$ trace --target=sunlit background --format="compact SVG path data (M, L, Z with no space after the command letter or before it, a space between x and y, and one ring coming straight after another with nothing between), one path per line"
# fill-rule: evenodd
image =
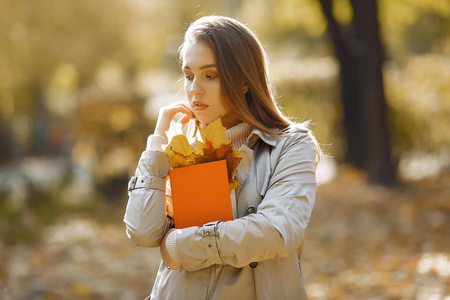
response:
M0 299L142 299L150 293L159 259L158 249L137 248L126 237L122 219L127 200L126 187L155 124L159 108L184 97L177 52L187 25L198 17L213 14L234 17L246 24L257 33L269 56L271 75L285 113L296 121L312 120L314 133L329 157L319 168L319 189L302 264L309 299L450 299L450 2L446 0L377 1L379 9L378 18L385 55L383 71L389 133L393 158L399 183L390 187L368 184L365 173L345 163L346 142L342 123L343 111L340 99L339 62L335 57L332 43L327 34L327 23L318 0L265 0L179 1L171 0L21 1L0 0ZM333 0L333 15L344 26L352 21L353 13L348 0Z

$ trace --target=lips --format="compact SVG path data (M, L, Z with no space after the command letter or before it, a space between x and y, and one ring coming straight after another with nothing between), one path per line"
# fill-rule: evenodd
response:
M205 109L209 106L208 105L198 100L194 100L196 101L193 101L192 106L193 104L193 110L196 111L200 111Z

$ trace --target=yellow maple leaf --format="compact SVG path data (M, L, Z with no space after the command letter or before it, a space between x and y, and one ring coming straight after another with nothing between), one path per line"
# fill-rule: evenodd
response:
M196 154L203 155L203 149L205 148L205 144L202 142L198 140L197 141L197 142L195 146L194 147L194 151Z
M232 141L227 139L225 133L226 129L222 124L222 123L220 118L210 123L204 128L200 129L200 133L205 144L207 140L211 141L212 145L213 148L217 149L223 145L227 145Z
M173 155L168 155L169 157L169 162L172 168L176 168L189 166L192 165L197 164L197 159L198 155L195 153L191 153L190 155L186 156L180 154L176 152L175 151Z
M186 136L182 135L175 135L171 140L171 141L165 150L166 153L169 157L177 153L180 155L187 157L193 153L194 153L194 150L190 144Z
M229 182L229 187L230 191L231 191L236 188L240 186L240 184L235 180L233 178L231 182Z

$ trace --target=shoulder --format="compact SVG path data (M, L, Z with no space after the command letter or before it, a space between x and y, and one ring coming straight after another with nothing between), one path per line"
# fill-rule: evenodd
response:
M304 122L302 123L292 123L289 127L282 131L279 131L277 138L278 142L277 145L282 144L296 142L310 143L313 144L314 142L314 137L313 133L309 128L309 122Z
M311 129L309 129L309 122L305 122L301 123L293 123L290 127L283 131L278 134L277 138L277 142L275 148L281 152L281 154L286 154L298 156L304 156L310 160L315 161L317 157L316 156L318 153L318 144Z
M271 129L269 134L258 129L254 129L247 139L247 146L251 148L259 139L265 146L260 149L268 149L273 154L278 153L278 155L285 153L287 151L291 152L293 148L296 151L307 151L312 153L315 155L319 153L320 149L312 131L309 128L310 121L299 123L293 123L288 127L284 129Z

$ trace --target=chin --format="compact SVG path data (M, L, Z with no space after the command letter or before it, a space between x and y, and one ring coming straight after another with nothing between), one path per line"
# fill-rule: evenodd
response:
M197 117L197 119L201 124L205 126L209 124L209 123L214 121L220 117L212 118L207 118Z

